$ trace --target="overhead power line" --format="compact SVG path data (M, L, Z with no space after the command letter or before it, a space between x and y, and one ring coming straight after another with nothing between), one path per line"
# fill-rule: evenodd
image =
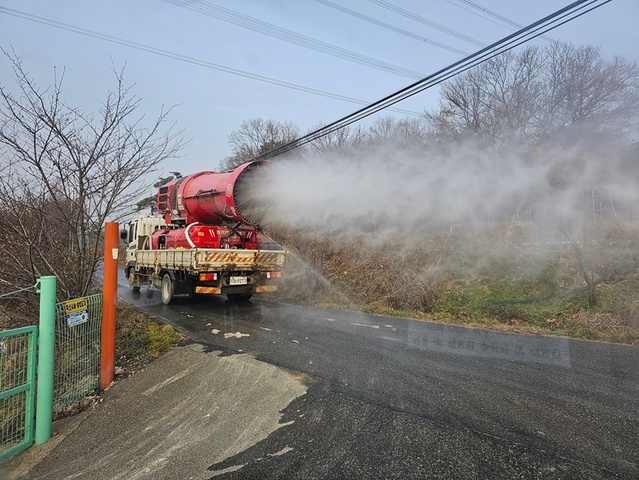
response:
M0 6L0 13L4 14L78 34L125 46L157 55L192 64L267 83L316 95L367 106L371 102L320 90L296 84L259 75L206 61L200 59L161 49L141 43L135 42L57 21L47 18ZM418 117L420 113L402 109L393 109L395 112Z
M503 25L506 24L511 27L518 28L518 29L523 27L523 25L511 19L489 9L477 3L470 0L457 0L461 3L466 4L469 8L459 4L452 0L445 0L449 3L457 7L486 19L490 20L490 19L472 10L472 9L477 10L493 18L493 22ZM552 38L545 36L539 36L546 41L552 42ZM499 22L494 21L499 19Z
M468 52L463 51L450 46L430 39L379 20L354 10L348 8L328 0L314 0L317 2L329 7L347 14L365 21L414 39L424 43L462 55L468 55Z
M424 78L355 112L336 121L257 157L257 159L263 159L272 158L299 147L347 126L436 85L522 44L581 16L613 0L579 0L541 19L459 61Z
M523 25L512 20L496 12L490 10L480 5L475 2L468 0L459 0L460 3L463 3L469 6L486 14L511 26L511 27L522 28ZM465 8L461 6L459 8ZM469 12L470 10L465 9Z
M485 46L486 44L473 38L432 21L383 0L369 0L372 2L394 12L411 19L452 36L481 47Z
M349 61L399 75L409 78L418 79L423 77L422 73L395 65L361 54L280 27L211 3L204 0L163 0L166 2L208 16L254 31L317 51L329 55Z

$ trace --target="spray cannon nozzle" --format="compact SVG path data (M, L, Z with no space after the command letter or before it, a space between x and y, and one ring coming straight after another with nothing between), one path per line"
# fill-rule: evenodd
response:
M164 214L167 223L183 222L187 224L198 222L205 224L217 224L237 222L255 227L260 228L259 218L253 216L259 211L257 203L251 194L251 184L259 173L266 162L259 160L243 164L230 171L222 172L205 171L188 176L160 190L158 194L158 211Z

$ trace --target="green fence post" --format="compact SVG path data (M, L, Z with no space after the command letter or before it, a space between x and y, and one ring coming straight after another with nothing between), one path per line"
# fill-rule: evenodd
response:
M55 329L56 283L56 276L44 276L39 279L40 309L38 342L39 346L38 358L36 414L35 427L35 444L39 445L45 443L51 438L52 430L53 400L54 365Z

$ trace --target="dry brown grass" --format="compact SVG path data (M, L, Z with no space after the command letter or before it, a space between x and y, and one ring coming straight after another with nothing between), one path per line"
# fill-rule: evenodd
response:
M543 246L527 244L525 232L502 229L483 231L457 227L438 235L396 239L391 242L367 244L357 237L330 237L282 230L270 233L291 252L280 291L269 298L293 303L328 306L492 328L533 333L544 333L639 344L639 300L634 300L639 281L638 267L627 262L639 248L629 240L633 231L617 231L612 237L606 232L607 248L585 249L589 262L602 273L609 272L609 280L598 285L599 303L594 307L587 305L588 292L576 263L575 253L566 242Z

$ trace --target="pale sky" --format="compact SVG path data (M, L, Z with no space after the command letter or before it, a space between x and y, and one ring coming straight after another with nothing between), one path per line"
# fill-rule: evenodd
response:
M115 84L110 68L126 65L125 82L134 84L133 92L143 100L140 112L152 118L162 106L177 105L171 117L189 140L180 159L166 161L164 172L179 170L185 174L217 168L220 161L231 152L227 137L245 120L258 117L296 123L303 133L320 123L329 123L357 110L362 105L308 93L211 68L217 66L371 103L416 81L409 73L392 72L313 50L224 21L221 16L256 25L289 38L303 36L305 42L322 42L321 48L361 57L426 76L464 57L461 52L469 54L515 31L512 21L525 26L567 5L569 1L481 0L389 0L385 2L366 0L286 0L136 1L114 0L95 2L83 0L0 0L0 47L14 50L21 57L24 67L41 86L52 83L54 68L66 68L63 90L66 103L94 112ZM615 0L549 33L549 37L579 45L590 44L600 46L605 57L617 55L639 63L639 0ZM41 23L45 19L162 51L206 65L194 64ZM395 106L415 113L437 106L438 90L433 88ZM4 55L0 59L0 81L12 89L12 72ZM380 115L406 116L386 110L365 121L364 127ZM393 26L395 32L366 20L361 16ZM15 16L17 11L38 17L28 20ZM546 41L537 39L530 43L543 45ZM335 5L348 9L350 14L340 11ZM200 12L187 7L196 5Z

